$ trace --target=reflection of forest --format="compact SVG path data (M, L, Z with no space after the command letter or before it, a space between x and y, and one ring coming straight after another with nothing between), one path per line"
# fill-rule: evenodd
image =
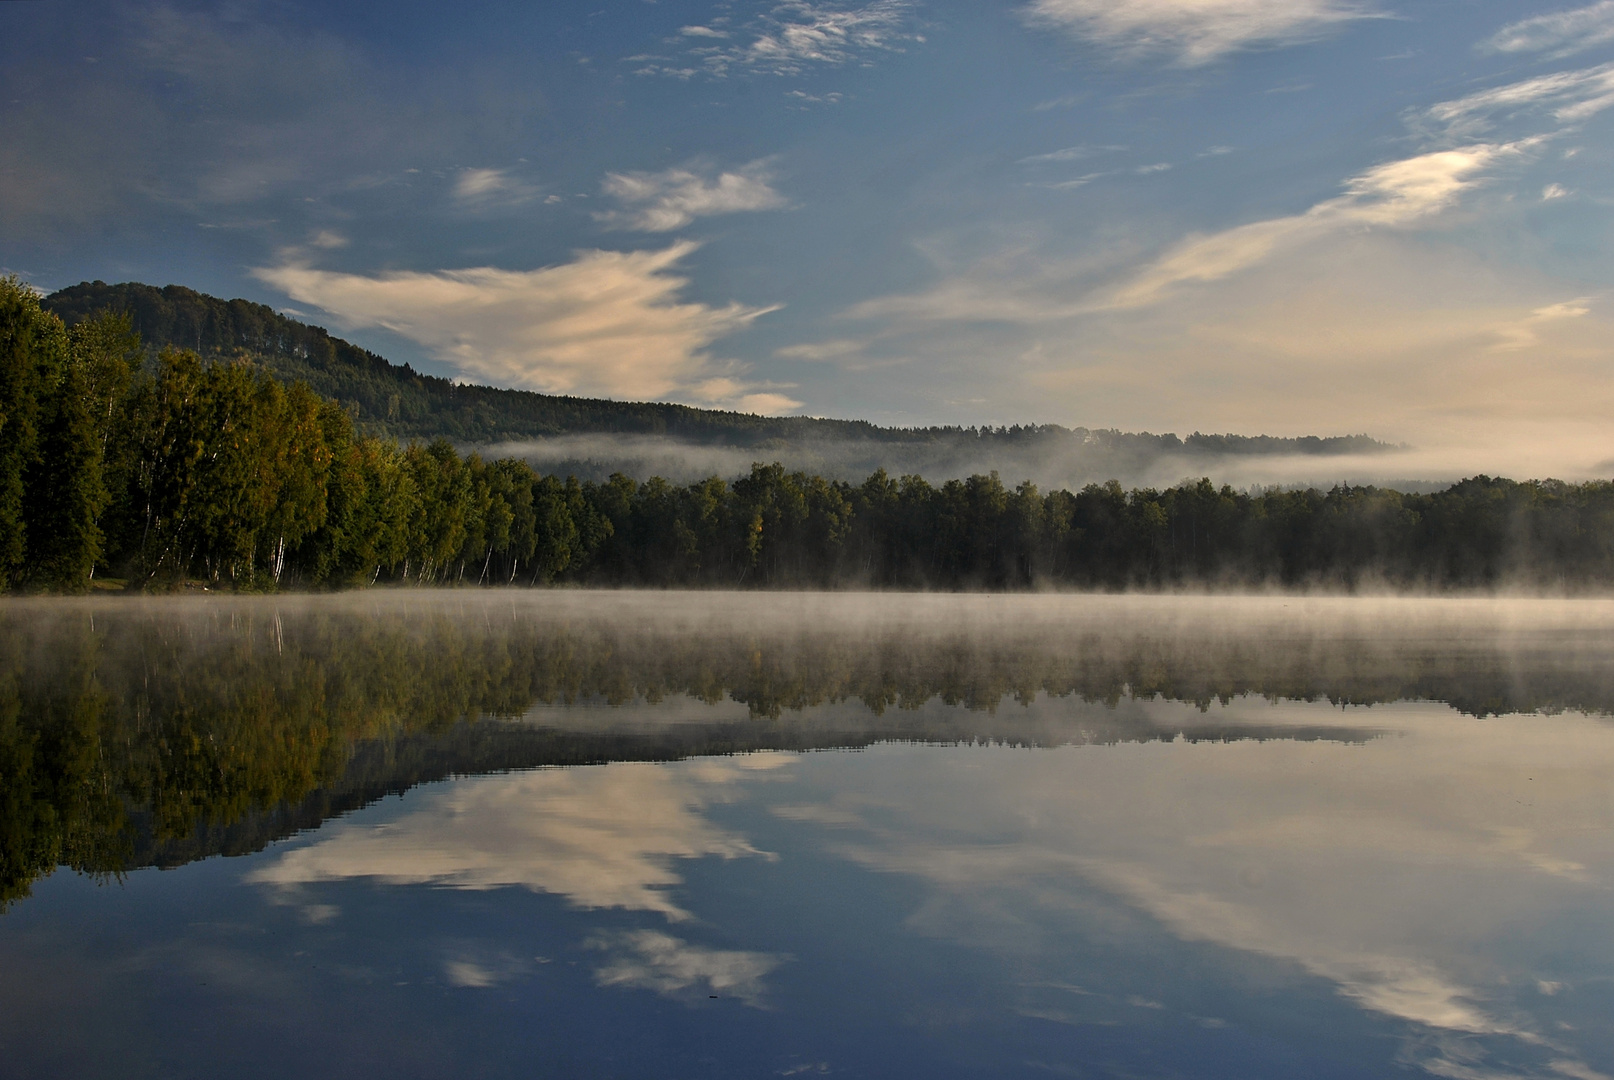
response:
M1157 739L1305 738L1362 739L1372 732L1360 725L1299 727L1211 721L1186 724L1142 703L1160 698L1202 706L1244 695L1363 704L1410 699L1441 700L1471 714L1568 709L1614 712L1614 674L1606 660L1614 628L1523 635L1473 627L1415 632L1380 623L1185 623L1153 618L807 621L778 608L775 622L716 606L669 620L676 596L643 602L663 615L638 618L626 593L592 602L550 594L522 605L479 597L436 603L396 601L15 603L0 608L0 903L26 895L32 880L62 864L93 875L248 851L387 794L448 775L616 760L662 760L735 751L863 746L880 740L999 741L1031 745Z

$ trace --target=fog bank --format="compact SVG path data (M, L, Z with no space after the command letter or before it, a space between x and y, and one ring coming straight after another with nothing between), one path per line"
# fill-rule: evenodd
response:
M681 484L715 476L734 478L748 473L753 463L780 463L787 469L856 483L881 467L891 476L918 474L933 483L996 471L1010 485L1027 479L1044 489L1075 489L1116 479L1125 487L1168 487L1202 477L1240 489L1272 486L1329 488L1337 484L1373 485L1411 492L1437 491L1464 477L1482 473L1520 479L1550 476L1568 480L1590 479L1610 472L1611 462L1570 463L1552 455L1544 459L1513 446L1480 453L1472 448L1387 446L1364 439L1341 446L1296 453L1296 440L1274 440L1270 450L1253 446L1229 453L1175 437L1079 431L1064 437L969 437L904 441L866 440L769 441L751 447L700 443L653 435L584 434L496 444L481 449L484 457L520 457L539 471L599 481L617 471L640 480L656 475Z

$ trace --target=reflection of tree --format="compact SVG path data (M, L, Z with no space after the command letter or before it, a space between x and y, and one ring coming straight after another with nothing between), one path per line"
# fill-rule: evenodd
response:
M428 779L503 769L744 751L866 745L884 739L1008 742L1029 745L1176 737L1184 726L1138 704L1153 697L1207 706L1243 695L1362 704L1409 699L1442 700L1474 715L1535 710L1614 711L1614 680L1603 639L1510 642L1484 632L1383 637L1377 629L1229 632L1223 627L1166 630L1149 623L1054 627L1003 622L974 632L897 623L827 627L673 624L577 616L584 608L517 607L476 596L438 604L284 605L272 603L66 606L22 602L0 610L0 903L26 895L31 880L61 864L92 875L258 849L273 839ZM523 716L536 705L653 703L675 696L744 703L750 719L662 721L653 710L588 709L551 723L482 721ZM1363 738L1361 727L1269 728L1206 722L1185 732L1195 738ZM1046 696L1071 699L1059 710L1004 707Z
M75 625L50 627L51 633L35 636L10 620L0 624L0 727L0 908L27 893L30 881L62 864L95 876L113 875L125 866L131 849L121 800L105 761L109 701L95 674L95 634ZM49 677L39 677L48 666Z

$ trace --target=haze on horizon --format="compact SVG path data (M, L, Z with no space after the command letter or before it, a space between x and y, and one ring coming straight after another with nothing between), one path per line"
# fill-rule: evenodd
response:
M1594 476L1614 470L1610 328L1614 0L1558 6L1500 0L1022 0L985 6L950 0L628 0L520 5L133 2L0 5L0 268L47 290L89 279L170 283L263 301L428 371L495 386L911 424L1044 423L1129 430L1368 435L1418 449L1398 475Z

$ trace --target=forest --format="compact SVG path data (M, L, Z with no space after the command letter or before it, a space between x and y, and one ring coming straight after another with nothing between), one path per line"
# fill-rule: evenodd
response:
M686 485L614 475L601 483L539 474L523 461L462 454L445 438L404 443L361 430L350 407L243 359L204 359L197 351L167 347L149 355L127 312L106 311L66 324L19 281L0 282L0 585L9 590L83 592L97 583L146 590L200 587L260 591L380 585L543 585L948 589L1247 587L1598 589L1614 582L1614 484L1472 478L1432 494L1370 488L1240 491L1205 480L1160 489L1091 484L1076 492L1006 484L994 473L940 483L877 472L855 485L760 462L734 481L715 476Z

